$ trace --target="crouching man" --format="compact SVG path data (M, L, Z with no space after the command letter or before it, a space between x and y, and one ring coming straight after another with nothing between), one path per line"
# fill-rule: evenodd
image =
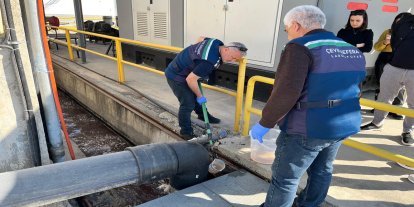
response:
M178 115L181 136L185 139L188 140L194 137L193 130L191 123L191 114L193 110L197 113L199 119L204 120L201 104L207 102L206 97L202 96L201 92L198 86L198 81L201 79L208 79L208 76L224 62L234 62L239 60L246 55L247 48L244 44L237 42L232 42L225 46L223 42L217 39L209 38L201 38L198 43L190 46L182 50L168 66L165 71L165 76L170 87L177 98L180 104ZM219 123L220 119L214 117L208 113L208 118L211 123Z

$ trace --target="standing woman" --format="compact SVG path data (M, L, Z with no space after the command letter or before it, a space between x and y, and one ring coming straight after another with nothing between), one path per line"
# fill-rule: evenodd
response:
M348 21L344 29L342 29L338 32L337 36L345 41L358 48L362 52L366 53L371 51L373 44L373 33L371 29L367 29L368 25L368 16L365 10L355 10L351 11L349 16Z
M391 61L392 57L391 36L392 30L390 29L386 29L381 35L377 41L374 45L374 49L380 53L375 63L375 74L376 80L379 86L381 74L382 76L384 66ZM394 100L392 104L395 105L401 106L404 104L405 100L405 90L403 87L403 89L399 91L398 95ZM392 25L395 25L399 20L405 16L411 15L410 13L404 12L399 14L398 14L395 18ZM402 120L404 117L401 115L390 112L389 115L395 119ZM378 87L375 92L375 100L377 100L378 95L380 91Z

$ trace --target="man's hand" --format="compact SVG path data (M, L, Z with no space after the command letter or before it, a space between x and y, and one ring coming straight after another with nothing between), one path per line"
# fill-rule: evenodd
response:
M257 139L260 143L263 143L263 137L270 129L271 128L267 128L262 126L258 123L254 125L250 131L250 133L249 133L253 139Z
M203 96L199 97L196 98L198 104L201 105L202 105L202 104L207 102L207 99Z

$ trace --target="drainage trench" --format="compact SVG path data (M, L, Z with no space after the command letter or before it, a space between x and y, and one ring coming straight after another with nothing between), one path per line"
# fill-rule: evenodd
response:
M61 102L65 120L66 121L71 140L80 150L82 154L81 154L77 153L77 159L81 158L83 153L87 158L88 157L111 153L115 152L124 151L125 148L133 146L132 143L125 139L80 105L71 97L67 94L59 90L59 95ZM165 181L158 181L153 183L140 185L134 184L121 187L110 190L92 194L85 196L86 202L89 202L93 206L135 206L168 194L168 185L166 185Z
M118 83L110 78L98 74L79 64L54 56L53 62L57 83L61 92L64 116L68 125L68 130L74 142L86 156L94 156L122 151L127 147L147 144L180 142L184 141L178 134L179 129L177 117L159 105L148 99L137 91L132 90L126 86ZM87 196L93 206L134 206L157 198L175 190L168 186L168 181L164 180L146 185L132 185L118 188L114 191L107 191ZM226 161L227 166L225 170L215 175L207 174L207 180L237 170L238 166ZM202 128L194 127L198 134L202 134ZM176 179L171 182L176 186ZM212 162L213 156L210 156Z
M69 134L74 145L78 148L77 159L84 157L88 157L123 151L128 147L134 146L134 144L107 125L83 106L69 94L60 90L59 95L61 102L64 118L67 124ZM79 201L87 206L135 206L163 196L175 191L169 184L169 180L162 180L148 184L133 184L105 191L88 195ZM238 168L226 161L226 169L215 175L208 174L208 179L212 179L219 176L232 172Z

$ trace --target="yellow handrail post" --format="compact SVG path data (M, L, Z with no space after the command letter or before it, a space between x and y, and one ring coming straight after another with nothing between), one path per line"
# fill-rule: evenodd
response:
M119 83L123 84L125 80L124 70L123 63L122 50L121 43L122 42L118 39L115 40L116 48L117 59L118 69L118 79Z
M65 36L66 38L68 51L70 60L73 61L74 59L72 46L71 41L69 30L66 30L65 28Z
M253 93L256 80L255 76L249 79L246 91L246 96L245 100L244 111L243 116L244 114L243 123L243 130L242 134L243 136L247 136L248 134L250 123L250 115L251 117L250 110L252 105L253 97Z
M253 113L259 116L262 116L262 111L252 107L253 98L253 94L255 85L255 83L259 81L259 82L266 83L272 85L274 84L274 79L261 76L254 76L249 79L246 91L246 96L244 113L243 124L243 130L242 134L243 136L247 136L248 134L250 122L250 117L251 113Z
M242 109L243 99L244 90L244 86L246 70L247 60L246 58L242 58L239 62L238 80L237 85L236 107L235 111L234 130L236 133L240 131L240 121Z

